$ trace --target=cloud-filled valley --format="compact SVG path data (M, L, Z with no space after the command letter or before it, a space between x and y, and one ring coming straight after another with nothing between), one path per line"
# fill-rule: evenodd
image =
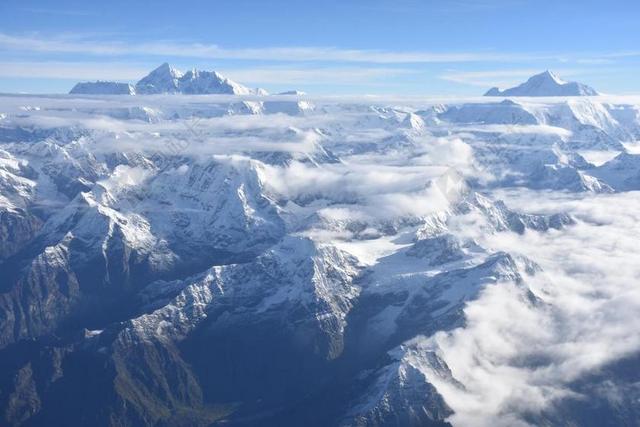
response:
M640 415L638 377L626 373L637 368L640 340L635 323L640 306L636 249L640 231L640 156L631 149L640 138L640 102L634 97L437 99L250 94L246 95L37 96L1 95L0 101L0 360L7 368L0 374L0 398L4 423L40 425L53 418L69 424L99 421L96 410L118 424L133 420L140 425L378 425L579 425L630 424ZM67 405L82 395L87 406L73 411ZM81 380L86 371L95 376L95 387Z

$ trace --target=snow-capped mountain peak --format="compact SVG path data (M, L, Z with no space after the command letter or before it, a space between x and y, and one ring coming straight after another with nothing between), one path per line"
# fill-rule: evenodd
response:
M131 84L125 83L121 83L109 81L96 81L94 82L82 82L78 83L71 89L70 94L80 94L103 95L135 95L135 89Z
M563 80L551 71L547 70L530 78L525 82L518 86L504 90L494 87L487 92L484 96L594 96L599 94L596 90L584 84L576 82L568 82Z
M162 64L159 67L152 71L152 73L156 73L160 74L163 73L167 73L172 75L178 78L182 77L183 73L179 70L171 66L169 63L166 62Z
M251 90L227 78L215 71L201 71L194 68L186 73L180 78L178 83L180 92L190 94L235 94L241 95L253 93Z
M152 71L145 77L136 84L136 93L141 94L174 93L179 92L179 81L184 76L182 72L172 67L168 63L164 63Z
M195 68L184 73L179 70L172 67L167 63L163 63L136 84L136 93L141 94L178 93L191 94L227 94L244 95L254 93L254 91L227 78L215 71L197 70Z
M556 74L553 71L549 70L545 70L545 71L537 75L531 77L530 80L534 79L539 80L550 80L560 85L564 84L568 83L567 82L563 80Z
M135 87L127 83L105 82L85 82L76 84L70 92L72 94L99 94L104 95L127 94L131 95L138 94L215 94L238 95L254 95L265 96L269 93L263 89L250 89L224 76L216 71L199 70L194 68L184 73L165 62L138 81ZM286 93L299 95L303 93Z

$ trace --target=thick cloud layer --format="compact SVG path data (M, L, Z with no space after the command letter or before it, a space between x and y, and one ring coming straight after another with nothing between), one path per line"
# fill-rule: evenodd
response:
M640 332L635 326L640 308L640 266L637 259L637 244L640 234L640 193L636 192L615 195L585 196L520 190L499 193L510 205L531 212L556 211L560 209L571 213L579 221L576 225L562 230L543 233L529 231L521 236L513 233L475 236L483 245L499 250L522 254L536 261L545 273L526 279L539 301L533 304L527 299L522 289L511 283L502 283L489 287L478 300L469 304L465 311L467 325L450 333L439 333L419 345L437 349L464 387L435 381L439 390L456 413L450 420L456 425L475 426L527 424L526 417L550 410L563 399L581 399L580 395L571 388L573 382L611 363L640 351ZM460 224L461 232L475 228L470 224Z

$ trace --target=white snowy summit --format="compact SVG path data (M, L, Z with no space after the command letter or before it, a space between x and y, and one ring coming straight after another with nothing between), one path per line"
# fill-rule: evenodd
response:
M190 94L226 94L245 95L257 92L231 80L214 71L202 71L194 69L184 73L172 67L168 63L164 63L150 73L136 84L136 93L143 94L179 93Z
M95 82L82 82L78 83L71 89L70 94L82 94L105 95L134 95L135 91L133 86L127 83L123 83L108 81L97 81Z
M533 97L556 96L595 96L600 94L596 90L584 84L576 82L567 82L561 79L551 71L547 70L545 72L532 76L524 83L515 87L503 90L495 87L486 92L484 96L526 96Z
M152 71L136 84L136 92L140 94L179 93L179 79L183 76L182 72L171 67L168 63L164 63Z
M184 72L172 67L167 63L163 63L135 84L135 87L130 84L105 81L83 82L76 84L69 94L117 95L154 94L213 94L236 95L254 95L265 96L269 95L268 91L259 88L255 89L248 88L225 77L218 72L194 69ZM286 94L303 94L296 91Z

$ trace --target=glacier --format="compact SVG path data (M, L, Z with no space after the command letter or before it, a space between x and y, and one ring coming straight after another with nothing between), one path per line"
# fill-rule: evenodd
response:
M546 97L452 99L314 96L293 90L274 95L242 86L213 72L176 70L165 63L135 85L136 96L110 96L88 91L66 95L0 95L0 415L5 425L103 425L418 426L633 425L640 416L638 374L640 335L634 325L640 305L637 241L640 236L640 98L618 96Z

